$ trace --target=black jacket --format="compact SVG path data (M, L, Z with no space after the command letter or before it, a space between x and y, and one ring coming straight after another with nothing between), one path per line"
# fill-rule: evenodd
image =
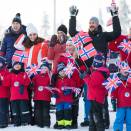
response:
M103 32L102 29L101 25L98 26L98 30L93 32L90 32L89 30L89 35L92 39L94 41L89 42L83 45L85 46L89 44L90 43L92 43L95 48L98 51L102 51L100 52L104 53L105 58L107 57L107 53L108 49L107 43L115 40L121 35L121 29L119 19L116 15L114 18L113 16L113 31L111 32ZM78 32L77 30L76 32L76 17L72 16L71 17L71 18L69 22L69 33L71 37L75 36ZM91 65L93 61L93 57L89 59L90 60L85 61L88 67L89 66Z

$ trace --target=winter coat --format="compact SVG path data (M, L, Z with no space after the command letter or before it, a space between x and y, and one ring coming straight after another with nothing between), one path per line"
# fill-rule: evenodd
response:
M108 49L107 43L112 41L118 38L121 34L121 29L119 19L116 15L114 18L113 16L113 31L111 32L104 32L103 33L102 28L99 24L98 29L98 30L93 32L89 31L89 35L92 39L92 41L85 44L82 46L84 47L89 44L92 43L95 48L98 51L102 51L100 52L104 53L105 58L107 57L107 53ZM69 22L69 33L71 37L75 36L78 32L77 30L76 32L76 17L72 16L71 17L71 18ZM93 57L91 58L86 61L85 61L87 65L88 66L90 67L91 66L93 61Z
M103 67L101 67L99 68L93 72L91 76L90 77L88 73L87 76L84 81L85 81L85 82L88 86L87 99L89 100L93 100L98 102L102 104L104 104L105 96L106 94L107 96L107 92L105 88L102 84L105 80L106 79L103 74L107 75L108 73L109 75L109 70Z
M16 50L16 48L14 46L15 41L18 39L21 34L21 33L25 33L26 31L26 26L22 25L21 25L23 28L23 32L22 32L19 34L14 34L11 30L11 25L8 29L8 33L4 36L2 43L1 52L5 53L3 54L6 55L7 66L10 68L12 67L12 57L14 53Z
M11 94L10 101L15 100L21 99L25 99L28 100L28 96L27 87L29 86L30 82L30 80L25 72L21 72L17 74L13 73L9 73L9 74L5 79L4 77L3 85L7 87L10 86L11 86L10 88ZM23 95L20 95L19 90L20 85L24 85L25 87L24 92L23 90ZM27 77L23 78L24 74L25 76Z
M64 87L76 87L76 82L71 78L69 79L68 77L62 78L58 77L56 81L56 86L54 86L60 90L60 94L59 92L57 92L58 94L58 98L56 98L56 104L62 102L68 102L73 103L73 94L71 93L68 95L63 95L62 91L64 91Z
M75 70L71 77L75 82L76 80L76 86L78 87L82 87L84 85L84 81L81 79L80 79L78 70L80 69L77 70L76 68ZM67 66L68 60L69 59L73 64L74 62L74 60L72 59L70 59L66 57L60 57L58 61L60 64L60 62L64 62L65 66ZM81 58L78 58L81 60L81 64L82 64L80 68L81 70L86 71L86 68L83 63ZM55 73L58 74L57 69L56 69ZM75 65L75 64L74 63L74 65Z
M32 80L32 84L33 82L35 86L32 90L34 90L34 95L33 99L34 101L37 100L51 101L51 96L50 92L46 89L43 88L47 86L50 84L50 80L48 74L47 73L43 75L41 74L35 75Z
M128 38L126 37L128 36L121 35L119 38L114 41L108 43L110 44L108 45L110 50L116 52L118 52L119 50L120 54L121 61L125 61L127 58L128 64L130 67L131 69L131 52L128 57L128 54L123 51L120 49L118 47L123 40ZM131 39L130 40L131 42Z
M126 82L121 79L120 80L124 83L120 85L117 89L114 90L111 94L112 97L117 98L117 108L126 107L131 107L131 83L127 82L127 86L126 83ZM123 85L124 84L126 86L124 87Z
M59 62L57 62L60 57L61 52L62 53L65 53L66 51L66 43L62 45L60 43L59 41L54 47L49 47L48 53L48 57L47 55L50 64L51 63L53 62L52 74L54 74L57 67L57 63Z
M9 87L5 87L3 84L3 80L1 80L0 91L0 98L9 98ZM5 78L9 73L8 68L7 67L3 67L0 71L0 76L3 76Z
M35 64L39 66L41 65L41 61L45 59L47 59L48 46L44 43L46 42L44 41L41 43L38 42L38 44L34 45L30 48L25 47L23 42L25 39L25 35L21 34L21 35L15 43L14 47L18 49L18 50L27 51L28 53L28 61L26 67L25 65L25 69L28 65L29 66L34 63Z

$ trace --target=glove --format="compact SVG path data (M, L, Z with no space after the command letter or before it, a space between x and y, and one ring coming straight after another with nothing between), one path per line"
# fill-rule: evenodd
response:
M53 84L49 84L49 87L53 87Z
M84 71L83 70L79 70L80 73L79 76L81 79L85 79L86 77L86 75Z
M111 12L111 14L114 18L114 16L118 16L118 7L114 7L114 11L110 10Z
M57 35L52 35L50 43L50 47L54 47L57 43L58 42L57 37Z
M24 85L20 85L19 90L19 94L22 95L23 95L23 91L25 90L25 86Z
M51 84L52 82L54 86L55 86L58 74L53 74L51 80Z
M77 68L79 68L82 64L81 65L81 60L77 58L76 57L74 62Z
M58 98L58 94L55 92L54 91L53 96L54 98Z
M59 39L62 46L65 42L66 44L66 37L63 33L60 39Z
M31 83L30 86L31 89L34 88L35 84L34 86L34 83Z
M90 69L87 69L86 73L90 75L91 75L91 73Z
M73 7L72 5L69 9L71 17L72 16L76 16L78 14L78 10L77 7L73 5Z
M69 89L67 89L61 92L65 95L69 95L71 92L71 90Z

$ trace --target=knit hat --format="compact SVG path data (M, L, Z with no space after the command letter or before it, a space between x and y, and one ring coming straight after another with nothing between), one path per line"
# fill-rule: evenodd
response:
M6 59L2 56L0 56L0 61L3 65L4 68L5 65L5 61Z
M38 34L38 32L35 26L31 23L29 23L26 28L27 35L28 37L31 33L35 33Z
M73 42L71 38L70 38L66 41L66 45L68 43L73 44Z
M93 17L89 20L91 21L95 21L99 26L99 21L97 17Z
M57 30L58 31L63 31L67 36L67 27L66 26L62 24L63 25L60 25Z
M40 67L40 68L44 66L48 67L49 69L49 63L47 62L43 62Z
M12 61L12 69L16 64L20 64L21 65L23 63L16 61Z
M21 22L20 13L17 13L15 17L13 18L12 23L14 22L18 22L21 26Z
M104 62L104 58L101 52L99 51L98 51L96 56L94 56L93 65L94 67L98 68L103 66Z
M59 72L65 68L65 64L62 62L60 63L58 63L57 66L57 71Z

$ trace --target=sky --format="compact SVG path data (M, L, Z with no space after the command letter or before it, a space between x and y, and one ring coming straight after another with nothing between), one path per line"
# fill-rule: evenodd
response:
M44 12L48 15L49 27L50 25L49 34L52 35L53 35L53 26L54 16L53 18L54 12L54 0L9 0L0 0L0 5L1 3L0 10L0 26L4 27L1 30L2 32L10 26L13 18L16 14L17 13L21 13L21 16L22 24L26 25L29 23L33 23L36 27L38 29L39 35L42 24L42 20ZM77 16L77 22L80 24L83 31L87 31L88 29L88 27L89 19L93 16L99 17L99 10L100 8L102 12L102 16L105 24L105 30L107 30L107 31L112 29L112 27L110 27L106 28L106 24L107 20L111 17L110 13L107 13L106 8L107 7L111 5L112 0L56 0L56 30L61 23L62 23L69 27L69 17L70 19L69 7L73 5L76 5L79 10L79 12ZM126 1L129 5L131 8L131 2L128 2L131 0L126 0ZM121 0L115 0L116 3L119 7L119 1Z

